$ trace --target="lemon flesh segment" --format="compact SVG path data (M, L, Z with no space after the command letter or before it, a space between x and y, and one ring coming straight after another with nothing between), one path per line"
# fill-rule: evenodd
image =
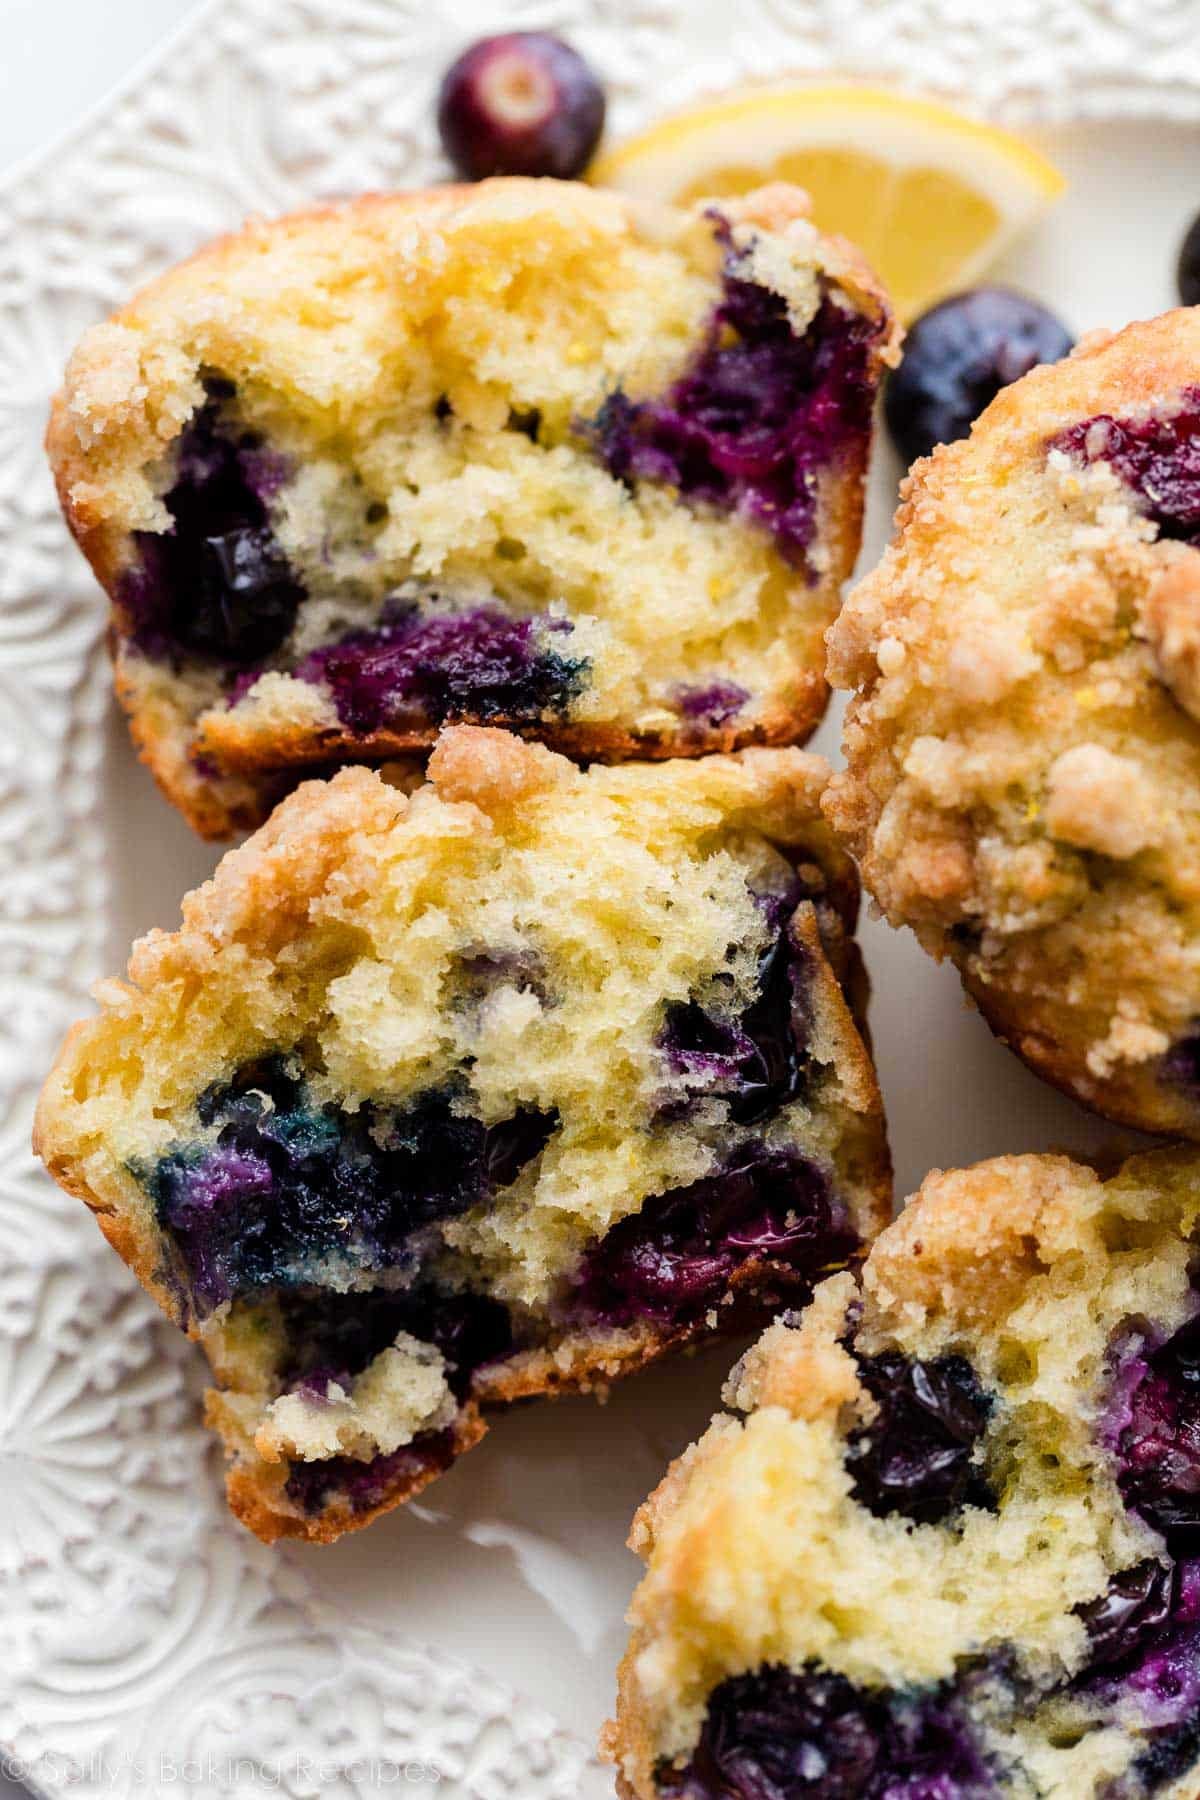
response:
M808 190L817 226L852 240L884 282L901 317L910 318L947 292L969 283L1061 194L1065 184L1053 166L1022 140L942 106L881 90L849 86L833 88L792 87L750 91L668 119L602 158L591 178L629 193L680 204L741 194L772 180L787 180Z

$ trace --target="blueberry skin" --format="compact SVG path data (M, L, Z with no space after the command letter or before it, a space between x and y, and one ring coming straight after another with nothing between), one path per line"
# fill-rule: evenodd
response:
M1177 265L1177 283L1180 299L1185 306L1200 305L1200 213L1190 226L1181 243Z
M1003 287L983 287L946 299L925 312L909 329L902 363L887 384L884 405L887 427L899 454L909 463L929 454L936 445L965 438L973 422L999 392L1039 364L1055 362L1072 350L1074 339L1064 324L1038 302Z
M600 137L605 119L605 98L599 82L583 58L559 38L544 32L517 32L482 39L467 49L452 65L442 80L437 111L438 128L445 152L459 174L474 181L498 174L571 179L581 174L590 161Z
M1000 1791L970 1724L968 1710L953 1684L931 1692L908 1694L860 1687L812 1662L799 1672L773 1664L727 1679L711 1692L700 1740L686 1768L659 1767L656 1784L662 1800L992 1800Z
M853 1477L855 1498L876 1516L887 1517L898 1513L920 1524L942 1523L964 1505L992 1507L994 1498L972 1455L993 1410L993 1402L965 1357L950 1355L924 1362L890 1351L860 1361L861 1381L880 1409L871 1423L851 1437L847 1465Z

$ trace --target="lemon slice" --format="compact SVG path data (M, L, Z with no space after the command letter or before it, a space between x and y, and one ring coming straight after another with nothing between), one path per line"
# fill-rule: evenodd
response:
M943 294L968 285L1064 191L1065 181L1052 164L1017 136L968 118L947 106L864 85L788 85L741 90L664 120L602 156L592 169L591 180L636 196L678 204L742 193L773 179L794 182L810 192L815 223L856 243L886 285L901 316L909 319Z

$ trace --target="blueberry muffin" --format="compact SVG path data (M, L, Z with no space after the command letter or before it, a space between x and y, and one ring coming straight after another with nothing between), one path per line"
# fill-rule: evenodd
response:
M36 1145L55 1177L94 1209L103 1232L168 1314L204 1346L217 1377L208 1412L230 1455L229 1502L256 1533L331 1539L407 1498L482 1435L487 1410L528 1395L595 1386L681 1345L762 1319L819 1275L853 1260L888 1215L889 1171L876 1079L854 1016L861 999L854 872L818 813L827 765L794 748L582 772L569 760L496 729L456 726L438 741L425 785L407 794L364 767L301 786L184 906L183 928L136 945L127 981L101 985L101 1015L75 1027L42 1094Z
M826 705L823 636L857 551L873 395L882 364L897 354L886 299L853 250L814 231L801 192L778 185L716 210L643 214L622 198L568 182L511 180L382 197L245 228L167 274L81 341L53 409L48 448L67 520L112 600L117 684L142 753L171 799L209 836L259 821L292 772L427 750L445 721L499 724L586 758L666 757L804 740Z
M895 539L879 567L857 586L830 635L832 681L857 690L846 728L847 769L830 794L830 815L860 859L865 881L893 925L909 924L934 955L951 955L991 1026L1038 1071L1108 1117L1139 1127L1200 1137L1200 311L1190 309L1086 340L1068 360L1030 373L990 404L969 436L918 465L903 493Z
M725 1393L730 1408L676 1464L637 1517L632 1541L649 1565L632 1607L633 1640L621 1671L618 1719L608 1734L625 1800L1193 1800L1200 1775L1200 1152L1182 1148L1133 1159L1109 1181L1061 1156L1015 1156L928 1178L914 1204L875 1242L859 1288L849 1272L823 1282L806 1311L777 1320L735 1370Z

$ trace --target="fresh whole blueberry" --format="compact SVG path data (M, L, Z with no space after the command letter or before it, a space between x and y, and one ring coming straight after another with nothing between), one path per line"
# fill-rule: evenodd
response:
M1183 304L1189 306L1200 304L1200 213L1191 224L1181 243L1177 265L1177 279L1178 291Z
M569 180L583 173L599 141L605 117L605 98L599 83L583 57L560 39L544 32L517 32L482 39L467 49L448 70L440 87L437 124L446 153L458 172L472 181L495 175L546 176Z
M946 299L925 312L909 330L902 364L889 381L885 396L885 418L895 446L907 463L929 454L937 444L953 442L966 436L973 422L999 392L1039 364L1057 361L1070 351L1074 340L1064 325L1040 303L1003 287L983 287Z

